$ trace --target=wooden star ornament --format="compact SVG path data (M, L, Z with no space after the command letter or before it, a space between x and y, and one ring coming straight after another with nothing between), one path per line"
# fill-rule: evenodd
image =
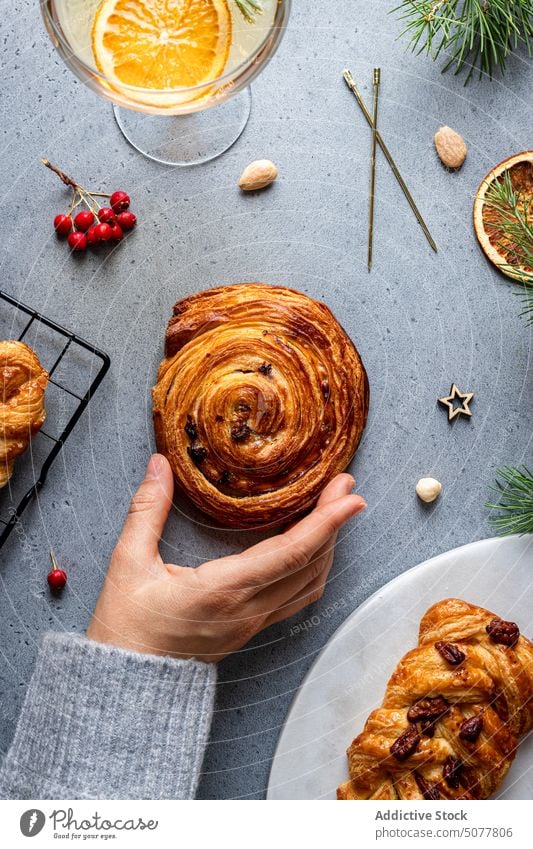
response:
M462 415L469 417L473 416L469 406L474 397L474 393L467 392L462 394L454 382L451 387L449 396L443 397L438 399L438 402L442 405L448 408L448 420L451 421L457 416ZM457 399L461 399L461 405L456 407L454 403Z

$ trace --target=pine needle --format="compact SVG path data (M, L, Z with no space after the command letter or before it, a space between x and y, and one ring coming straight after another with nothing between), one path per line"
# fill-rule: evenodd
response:
M436 59L444 52L449 56L443 71L455 65L455 74L468 67L465 85L469 81L477 67L480 77L487 74L491 79L496 69L504 74L507 56L521 44L525 44L530 54L530 41L533 35L533 0L437 0L404 0L392 11L400 13L398 18L406 22L402 35L409 35L409 48L416 53L424 52Z
M257 14L263 14L263 6L256 0L234 0L239 10L247 23L255 23Z
M500 478L491 489L501 497L498 504L487 503L486 507L498 511L498 515L490 518L492 524L499 535L521 534L521 535L533 533L533 475L526 467L520 468L506 466L497 470L497 474Z

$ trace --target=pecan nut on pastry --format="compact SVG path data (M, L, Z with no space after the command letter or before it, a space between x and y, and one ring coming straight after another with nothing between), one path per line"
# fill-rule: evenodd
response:
M486 799L496 791L510 768L521 737L533 727L533 644L521 635L517 624L499 619L487 610L457 599L446 599L432 606L421 620L418 646L403 657L388 683L382 705L371 713L363 730L348 749L350 780L338 787L337 797L342 800L381 799L421 800L426 799Z
M261 284L243 284L207 290L178 302L167 330L165 354L153 392L154 423L158 450L168 457L177 483L196 505L220 525L231 527L255 527L274 526L293 519L313 506L325 484L348 465L358 447L367 418L369 394L366 372L356 349L327 306L289 288Z
M45 420L44 397L48 379L48 375L41 365L37 356L26 344L18 341L0 341L0 488L6 485L13 474L15 459L26 450L33 435L38 432Z

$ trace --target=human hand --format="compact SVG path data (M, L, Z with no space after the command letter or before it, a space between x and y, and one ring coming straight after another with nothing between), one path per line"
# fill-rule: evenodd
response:
M340 474L325 488L314 510L282 534L263 541L241 553L207 562L196 568L163 563L158 548L173 498L173 478L169 463L164 456L156 454L150 460L144 480L132 500L128 516L112 556L105 582L86 635L93 640L141 652L214 662L239 649L261 630L292 615L321 598L332 564L338 531L347 520L363 510L366 504L362 497L350 493L355 482L349 474Z

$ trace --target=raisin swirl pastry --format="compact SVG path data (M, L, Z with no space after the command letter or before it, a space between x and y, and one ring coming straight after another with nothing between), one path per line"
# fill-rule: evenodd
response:
M367 416L369 392L365 368L352 342L326 306L288 288L259 284L243 284L207 290L178 302L167 330L165 354L153 392L154 425L158 450L168 456L176 481L196 506L225 527L271 527L291 519L311 508L325 484L348 465L361 439Z
M0 341L0 489L7 484L13 473L15 459L26 450L32 437L41 427L45 420L44 395L48 380L48 374L41 365L37 356L26 344L18 341Z
M351 780L337 788L337 798L344 800L379 799L427 800L444 799L487 799L496 791L511 766L521 736L533 728L533 644L521 635L516 623L503 621L484 609L457 599L446 599L432 606L421 620L418 647L407 653L397 666L388 684L382 706L371 713L362 732L347 750Z

